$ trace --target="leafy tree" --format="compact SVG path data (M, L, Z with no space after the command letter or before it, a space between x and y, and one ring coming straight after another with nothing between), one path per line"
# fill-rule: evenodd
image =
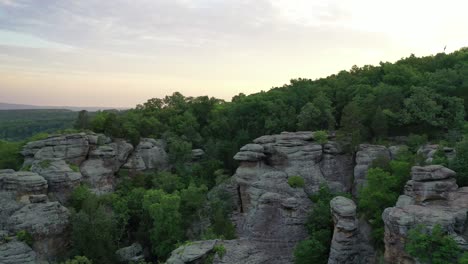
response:
M411 256L423 263L434 264L443 264L456 263L462 252L458 246L457 242L450 236L444 233L440 225L434 226L431 232L425 231L425 227L420 225L409 231L408 238L405 249Z
M322 145L328 142L328 133L325 131L315 131L313 135L315 141L320 144Z
M153 179L152 181L154 188L163 190L167 193L173 193L178 190L182 189L184 186L182 182L180 177L178 175L167 172L161 172L157 174L156 174Z
M342 133L344 137L348 138L350 141L350 145L353 150L363 139L365 134L364 130L362 109L358 105L356 102L351 102L344 107L342 115L340 124L341 128L340 133Z
M76 122L75 120L74 128L80 130L88 129L89 127L89 116L88 111L84 110L83 110L78 113L78 116Z
M116 249L118 237L116 221L112 212L99 203L95 196L90 196L83 202L81 210L77 213L73 213L71 221L72 225L72 233L71 237L73 249L77 255L83 255L97 263L115 263L115 259L114 253Z
M468 161L468 142L467 138L456 145L456 155L454 159L450 162L450 168L457 172L457 176L456 177L458 186L468 186L468 165L467 167Z
M386 137L388 132L388 124L387 117L384 113L380 107L376 110L376 112L373 118L371 126L374 137L378 138L379 139Z
M298 116L298 128L302 130L308 130L333 129L335 126L335 119L333 113L334 111L331 100L322 92L319 92L312 102L308 103L302 108L300 113Z
M18 170L21 168L23 161L23 157L20 153L20 152L22 145L20 142L11 142L1 141L0 139L0 169L13 169Z
M294 264L314 264L327 263L328 259L323 259L327 255L329 249L320 241L313 237L306 240L299 242L296 247L294 251Z
M176 243L183 239L182 217L179 211L181 199L177 193L172 194L168 194L161 190L150 190L144 195L143 206L153 223L152 227L149 232L151 241L153 246L152 249L153 253L163 260L168 257L168 256L175 247Z

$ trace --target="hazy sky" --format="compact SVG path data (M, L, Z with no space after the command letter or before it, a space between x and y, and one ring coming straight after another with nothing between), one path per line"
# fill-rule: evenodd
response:
M324 77L344 69L350 69L352 65L377 64L381 61L393 61L413 53L419 56L442 52L446 44L449 52L468 45L468 1L395 0L391 1L363 0L192 0L0 0L0 102L46 105L112 106L133 106L153 97L160 97L179 91L188 96L207 95L228 99L241 92L248 94L288 83L291 78L313 78Z

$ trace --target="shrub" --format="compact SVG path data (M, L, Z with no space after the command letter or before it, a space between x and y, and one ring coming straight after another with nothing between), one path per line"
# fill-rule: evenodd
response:
M313 137L316 142L322 145L328 142L328 133L326 131L320 130L322 131L317 131L313 133Z
M305 186L305 182L303 178L299 176L292 176L288 178L288 184L293 188L303 188Z
M222 259L226 253L226 249L224 245L215 245L213 249L213 250L219 257L220 258Z
M93 264L93 262L86 257L84 256L76 256L72 259L66 260L66 261L61 264Z
M30 165L26 165L28 166L24 166L19 170L24 171L31 171L31 167L33 166Z
M408 137L407 144L412 151L415 152L417 151L419 147L427 143L428 142L428 138L426 134L422 135L410 134Z
M95 196L91 192L88 187L84 185L81 185L76 188L73 191L70 198L69 202L70 204L76 211L80 211L82 207L83 202L91 196Z
M450 168L457 172L456 179L457 179L457 183L460 187L464 186L468 186L468 165L467 167L468 161L468 139L467 141L466 139L456 145L456 155L454 159L450 162Z
M75 164L69 164L69 166L72 170L72 171L76 172L80 172L79 166L78 166Z
M18 231L16 235L19 241L21 241L29 245L30 246L32 246L33 242L33 238L31 234L25 230L20 230L22 231Z
M327 263L328 259L323 256L327 256L328 248L324 246L321 242L314 238L312 238L299 242L296 246L294 250L294 264L318 264Z
M432 232L428 232L424 226L420 225L409 231L408 240L406 244L405 249L411 256L424 263L439 264L456 263L462 252L458 246L457 242L450 236L444 233L440 225L434 226Z
M44 169L46 169L50 167L51 163L51 161L49 160L43 160L39 162L39 166Z

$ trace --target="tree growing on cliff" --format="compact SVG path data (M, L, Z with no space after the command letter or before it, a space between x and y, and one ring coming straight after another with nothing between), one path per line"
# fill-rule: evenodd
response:
M440 225L437 225L433 227L432 231L428 231L426 227L420 225L409 231L408 240L405 247L406 252L422 263L435 264L446 264L457 263L457 260L463 256L461 256L462 252L458 246L457 242L450 236L444 233Z

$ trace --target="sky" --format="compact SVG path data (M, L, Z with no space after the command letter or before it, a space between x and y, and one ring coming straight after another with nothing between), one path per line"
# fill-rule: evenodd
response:
M228 100L240 93L250 94L286 84L293 78L321 78L356 65L377 64L381 61L395 61L412 53L418 56L435 54L444 50L450 52L468 45L468 1L398 0L389 1L369 0L134 0L0 0L0 102L57 106L83 106L132 107L154 97L163 97L177 91L187 96L207 95Z

